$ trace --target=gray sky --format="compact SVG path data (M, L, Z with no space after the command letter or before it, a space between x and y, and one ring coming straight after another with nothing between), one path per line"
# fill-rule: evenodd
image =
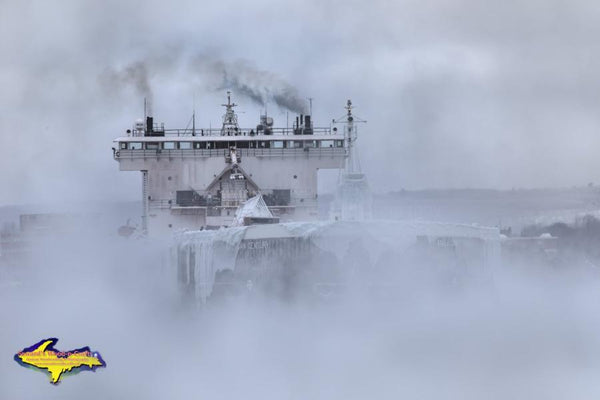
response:
M118 74L135 63L144 63L154 98L154 117L169 127L184 127L190 118L194 96L200 125L219 124L224 91L208 66L217 63L245 78L297 88L299 98L313 97L316 122L324 124L343 114L345 99L352 98L358 115L370 122L360 129L361 162L376 192L409 188L487 187L492 188L566 186L600 182L600 55L600 3L588 1L327 1L149 1L54 1L1 0L0 5L0 88L0 188L0 204L92 199L139 199L141 178L136 173L120 173L111 156L111 141L142 115L142 96L133 84L107 85L106 74ZM235 94L242 126L256 125L260 108L249 97ZM270 103L269 110L279 125L285 125L285 112Z

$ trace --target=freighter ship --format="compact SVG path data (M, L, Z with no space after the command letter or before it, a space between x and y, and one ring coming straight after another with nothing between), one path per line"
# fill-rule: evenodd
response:
M173 242L171 254L174 274L182 292L204 304L208 299L260 290L286 297L307 293L327 297L345 291L349 286L395 294L402 283L392 279L394 269L426 264L429 270L445 269L439 274L451 281L466 276L489 276L499 254L499 234L496 228L408 221L375 221L371 219L370 198L366 177L361 171L356 152L357 124L364 121L355 117L351 100L346 101L345 114L325 127L318 127L310 114L296 116L292 127L278 128L267 114L260 115L258 125L241 129L229 91L221 126L217 129L196 128L195 119L190 129L165 129L164 124L155 124L152 116L136 121L127 134L114 140L113 155L122 171L142 171L142 220L140 233L151 238L170 237ZM339 170L338 188L328 218L319 220L318 203L318 172L321 168Z

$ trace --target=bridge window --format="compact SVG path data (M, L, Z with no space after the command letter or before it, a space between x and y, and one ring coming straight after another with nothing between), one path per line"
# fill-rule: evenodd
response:
M286 189L280 190L274 189L271 194L266 193L262 196L267 206L286 206L290 204L291 198L291 189Z
M175 149L175 142L164 142L163 144L163 148L167 150L170 150Z
M321 147L325 148L329 148L334 147L334 141L332 140L325 140L321 141Z
M271 144L271 148L284 148L284 142L282 141L272 141Z
M308 140L310 141L305 141L304 146L306 147L310 147L314 148L318 147L318 141L314 140Z
M269 148L270 146L270 142L266 141L259 141L258 143L258 147L261 148Z
M179 144L179 148L182 149L191 149L192 147L192 143L190 142L180 142Z
M290 148L302 148L302 141L289 141L287 147Z
M128 145L127 147L127 142L120 142L119 144L119 148L123 150L126 149L127 149Z
M336 140L335 143L336 147L344 147L344 141L342 140Z
M155 150L159 149L159 143L157 142L147 142L146 145L146 149L151 150Z
M140 142L130 142L129 145L129 149L134 150L138 150L142 149L142 143Z

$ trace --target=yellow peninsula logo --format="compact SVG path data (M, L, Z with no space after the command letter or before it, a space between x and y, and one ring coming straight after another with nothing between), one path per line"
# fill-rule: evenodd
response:
M98 352L92 352L89 347L85 347L78 349L65 352L56 350L54 347L58 340L57 338L48 338L41 341L31 346L24 349L15 355L14 358L21 366L42 371L50 375L50 383L57 385L64 375L72 375L80 372L84 370L93 371L99 367L105 367L106 364Z

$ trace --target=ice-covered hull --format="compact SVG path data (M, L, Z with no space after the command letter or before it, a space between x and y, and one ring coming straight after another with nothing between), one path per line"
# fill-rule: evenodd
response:
M413 222L369 221L357 222L337 221L333 222L305 222L274 224L222 229L218 231L190 231L178 236L173 247L173 261L181 290L191 298L202 303L223 297L245 295L251 292L287 298L302 296L328 296L349 290L368 291L380 288L393 292L408 290L419 282L454 284L465 279L487 279L491 277L499 258L499 233L497 229L465 225Z

